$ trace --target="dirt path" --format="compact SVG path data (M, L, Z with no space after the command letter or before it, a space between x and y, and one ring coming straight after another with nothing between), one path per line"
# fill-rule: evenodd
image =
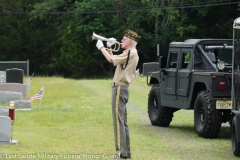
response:
M140 115L138 116L139 120L143 123L141 124L150 125L151 125L150 121L148 117L148 113L147 112L142 110L134 105L134 104L129 103L128 102L127 107L136 113L136 115Z

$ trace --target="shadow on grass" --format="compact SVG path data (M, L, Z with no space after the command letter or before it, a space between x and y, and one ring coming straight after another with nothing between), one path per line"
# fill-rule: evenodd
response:
M175 125L177 124L171 125L171 123L169 127L163 127L153 126L150 124L144 124L146 125L142 125L148 132L155 133L161 133L166 132L168 134L185 135L193 137L199 137L197 133L196 133L193 125ZM230 131L230 126L223 124L220 131L219 136L216 138L214 139L229 139L231 138Z
M223 126L222 124L222 127L220 131L218 139L230 139L231 137L231 133L230 130L231 132L231 127L229 126Z
M184 125L181 126L175 125L173 126L168 126L172 129L178 132L194 134L198 135L197 134L195 131L194 126L190 126ZM230 127L231 126L222 125L221 129L219 133L219 137L218 135L217 139L227 139L231 138Z

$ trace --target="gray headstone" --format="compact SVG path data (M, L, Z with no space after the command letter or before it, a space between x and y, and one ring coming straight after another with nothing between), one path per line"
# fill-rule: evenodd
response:
M8 103L13 100L22 100L23 96L22 97L22 93L18 92L2 91L0 91L0 104L3 104Z
M0 142L10 142L12 133L12 130L11 121L10 117L2 116L0 116Z
M6 83L6 71L0 71L0 83Z
M24 100L16 100L15 102L14 100L14 105L16 109L31 109L31 105L32 107L31 102L32 101Z
M8 118L9 114L9 108L8 107L0 106L0 116L7 116Z

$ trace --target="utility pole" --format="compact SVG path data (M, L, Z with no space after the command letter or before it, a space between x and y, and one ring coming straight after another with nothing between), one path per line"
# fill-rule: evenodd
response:
M157 62L159 58L160 53L159 55L159 44L157 44Z

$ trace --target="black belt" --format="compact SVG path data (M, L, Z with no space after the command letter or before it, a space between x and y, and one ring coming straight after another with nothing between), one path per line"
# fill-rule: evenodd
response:
M121 86L119 85L124 86L129 86L129 84L124 82L116 82L118 83L114 82L112 83L111 84L112 88L117 86Z

